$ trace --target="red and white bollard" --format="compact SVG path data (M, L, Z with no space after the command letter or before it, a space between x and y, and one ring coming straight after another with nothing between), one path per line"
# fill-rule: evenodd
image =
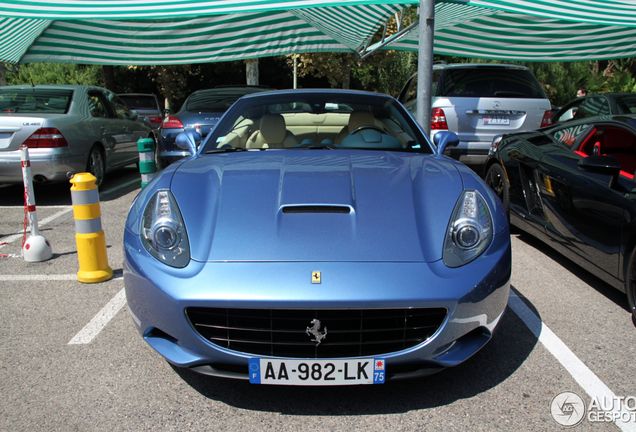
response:
M30 262L39 262L47 260L52 257L52 249L50 243L46 238L39 234L37 217L32 178L29 155L27 146L23 145L20 148L25 197L25 204L28 214L30 229L30 236L26 239L22 248L22 254L25 261Z

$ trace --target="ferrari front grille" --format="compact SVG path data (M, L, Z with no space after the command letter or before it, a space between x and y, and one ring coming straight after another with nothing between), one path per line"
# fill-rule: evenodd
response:
M429 339L443 323L447 314L447 308L363 309L322 309L316 310L294 309L243 309L190 307L186 309L186 315L193 327L200 336L217 346L243 353L262 356L304 358L337 358L381 355L413 347Z

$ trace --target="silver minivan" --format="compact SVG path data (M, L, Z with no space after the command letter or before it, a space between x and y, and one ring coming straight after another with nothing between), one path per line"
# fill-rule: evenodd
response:
M431 138L441 130L450 130L459 136L459 146L445 150L445 154L468 165L483 165L493 139L496 135L540 128L551 124L551 104L537 79L528 67L506 64L455 64L437 63L433 65L432 88ZM417 73L407 81L397 99L416 117L417 93Z

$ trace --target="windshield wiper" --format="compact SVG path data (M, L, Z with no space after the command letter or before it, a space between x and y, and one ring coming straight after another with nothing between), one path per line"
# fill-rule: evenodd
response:
M293 148L304 149L327 149L334 150L337 148L333 145L321 144L310 144L312 145L307 145L296 147Z
M520 92L512 91L496 91L495 93L494 91L494 96L499 97L526 97L526 94Z

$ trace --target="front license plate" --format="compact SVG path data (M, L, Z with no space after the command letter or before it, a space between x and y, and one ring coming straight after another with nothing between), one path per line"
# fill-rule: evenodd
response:
M365 384L382 384L385 380L385 360L372 358L349 360L340 359L334 360L325 360L267 359L251 358L249 362L249 383L258 384L292 385L313 386L356 385Z
M493 116L489 117L484 117L484 125L509 125L510 121L509 116Z

